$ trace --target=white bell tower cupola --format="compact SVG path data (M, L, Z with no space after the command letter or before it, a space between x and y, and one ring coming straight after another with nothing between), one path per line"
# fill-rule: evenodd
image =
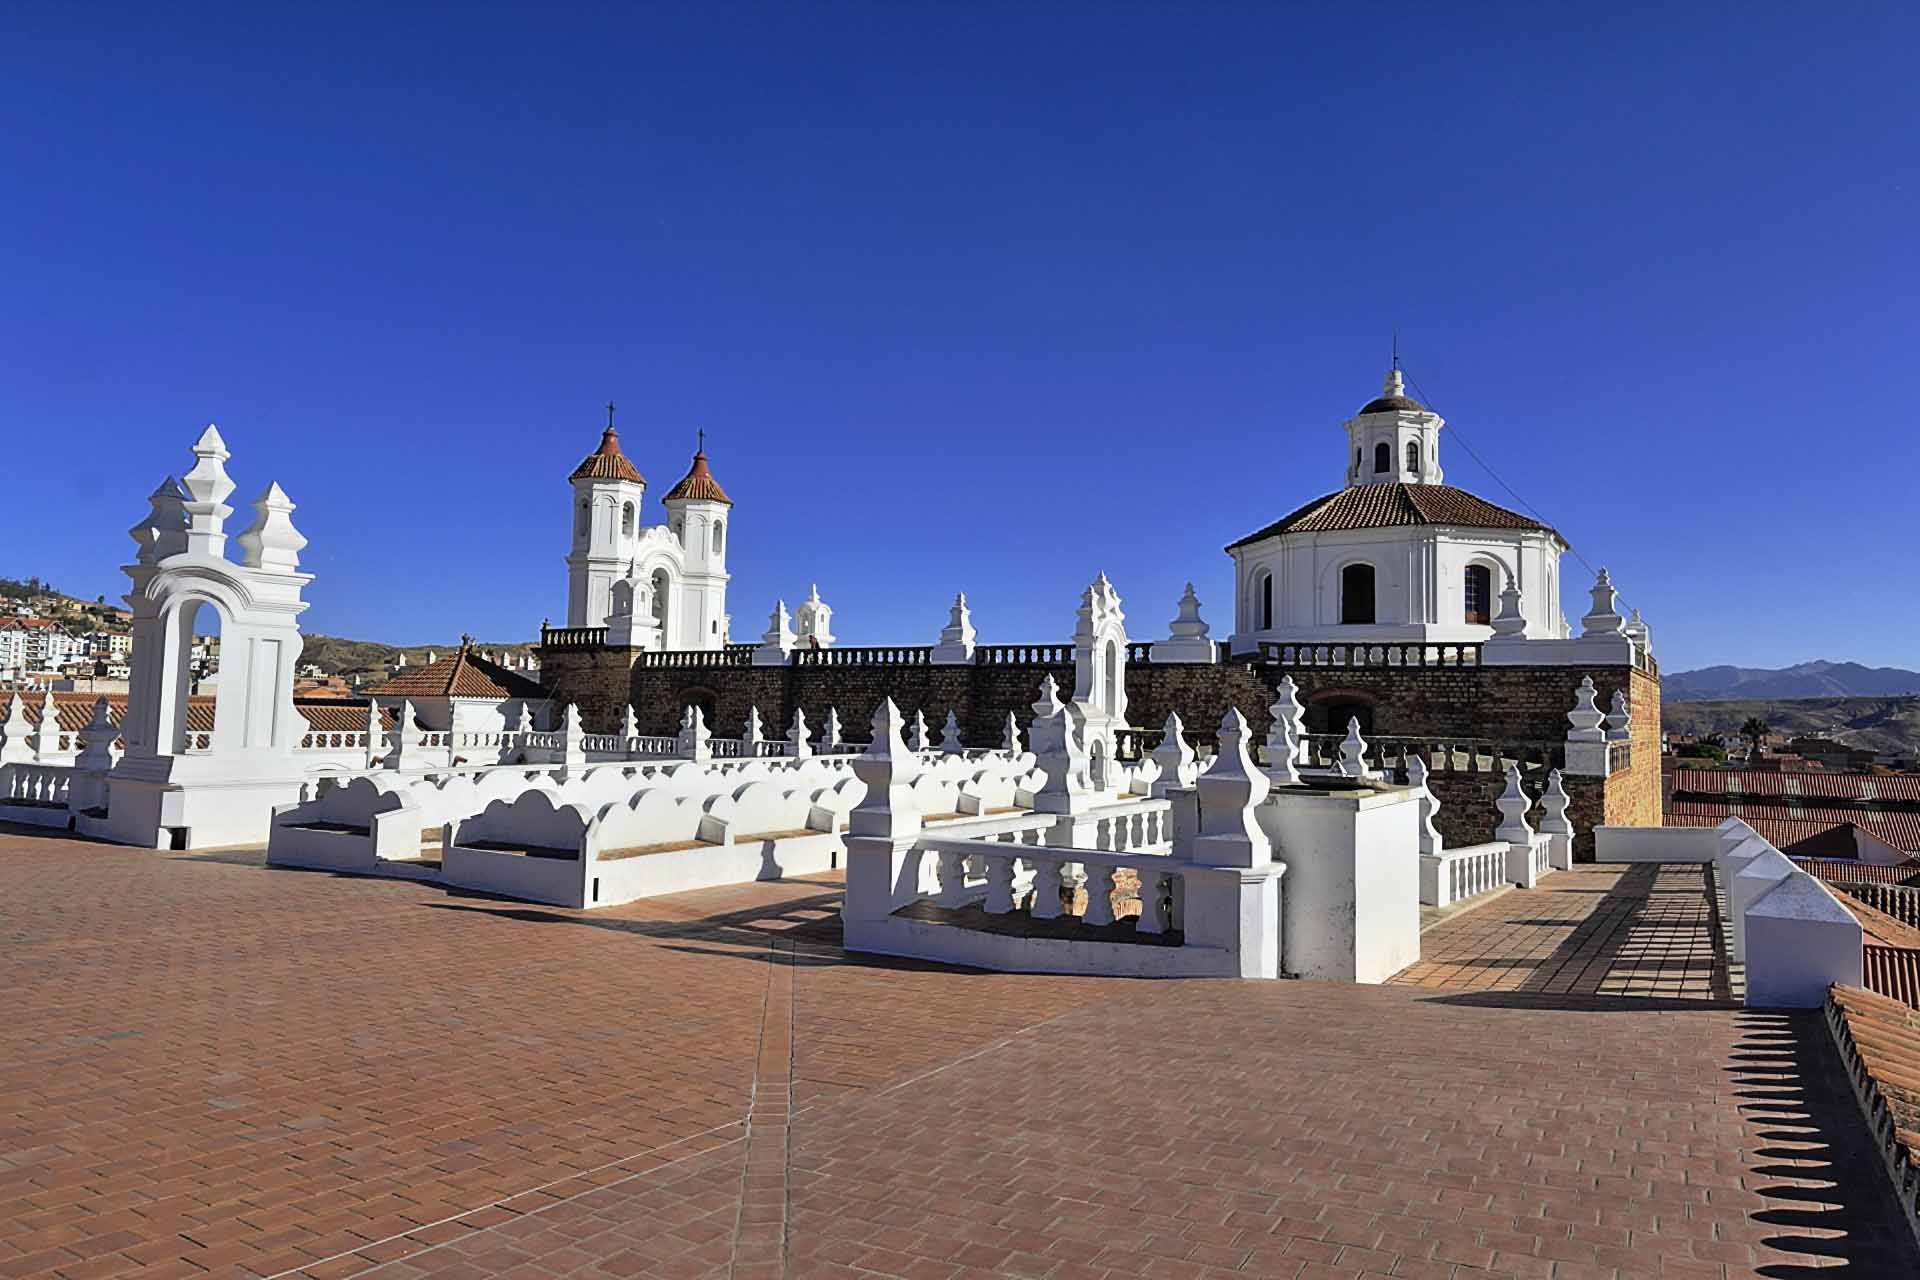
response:
M1438 460L1438 438L1445 421L1405 394L1404 382L1396 356L1387 376L1382 395L1364 405L1358 413L1344 424L1348 438L1345 481L1346 487L1388 483L1441 484L1444 476Z
M729 619L725 610L726 556L731 536L732 501L711 474L702 433L688 473L667 492L662 501L668 513L668 528L684 549L684 576L677 634L667 639L667 647L685 649L719 649L728 641Z
M607 404L608 418L599 446L576 467L569 477L572 497L567 626L574 627L603 627L613 611L612 588L626 573L641 534L640 516L646 481L622 451L613 423L614 404Z

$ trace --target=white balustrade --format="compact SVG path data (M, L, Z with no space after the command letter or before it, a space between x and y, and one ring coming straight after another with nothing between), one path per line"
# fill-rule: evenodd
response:
M1504 840L1421 855L1421 901L1423 905L1444 907L1511 882L1506 878L1506 862L1510 846Z
M0 766L0 801L46 807L65 807L69 798L72 780L76 771L72 766L64 765L20 762Z

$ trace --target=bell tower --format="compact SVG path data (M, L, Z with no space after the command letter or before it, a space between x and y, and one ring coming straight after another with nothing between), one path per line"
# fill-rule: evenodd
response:
M640 516L646 481L622 451L613 422L614 406L610 401L600 443L571 473L572 504L567 625L574 628L604 626L612 610L612 585L625 574L640 533Z
M1444 482L1437 452L1438 438L1445 421L1406 394L1397 354L1385 379L1382 395L1364 405L1356 416L1344 423L1348 438L1345 485L1349 488L1364 485L1395 483L1414 484L1440 484Z

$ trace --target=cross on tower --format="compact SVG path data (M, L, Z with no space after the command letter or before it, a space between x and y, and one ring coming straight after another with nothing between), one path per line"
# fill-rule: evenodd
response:
M610 400L606 406L608 414L607 426L610 430L614 424L614 416L615 406L614 402Z
M698 439L697 448L697 452L704 453L704 429L699 429L697 433Z

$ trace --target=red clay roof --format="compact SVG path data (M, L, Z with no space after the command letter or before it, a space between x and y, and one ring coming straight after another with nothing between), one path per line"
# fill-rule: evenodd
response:
M1920 775L1908 775L1755 770L1680 769L1673 772L1674 792L1718 796L1790 797L1795 796L1868 801L1920 802Z
M662 501L685 500L700 500L732 505L731 500L710 473L707 458L703 450L693 454L691 469L664 497Z
M620 449L617 433L609 424L604 430L599 447L585 458L569 476L569 480L587 479L624 481L644 485L644 479L633 464Z
M371 695L415 698L444 697L496 699L544 699L549 695L543 687L522 675L478 656L464 644L455 654L425 666L402 670L385 682L366 691Z
M1666 826L1713 826L1729 817L1739 817L1782 851L1842 825L1853 824L1896 848L1911 853L1920 853L1920 812L1837 809L1805 809L1785 804L1741 803L1674 800L1663 818Z
M1357 485L1318 498L1268 526L1228 545L1227 550L1287 533L1324 532L1387 527L1433 525L1544 531L1559 537L1556 531L1535 519L1504 509L1451 485L1395 483Z
M294 697L294 707L314 732L360 732L366 728L367 704L365 699L343 698ZM91 719L93 703L101 696L107 698L110 723L119 726L125 713L126 695L121 693L55 692L55 709L61 731L80 732ZM188 699L186 729L195 732L212 732L215 722L215 697L208 695L195 695ZM37 726L40 718L40 696L21 695L28 723ZM13 692L0 690L0 718L3 718ZM390 729L394 725L394 712L382 710L383 724Z

